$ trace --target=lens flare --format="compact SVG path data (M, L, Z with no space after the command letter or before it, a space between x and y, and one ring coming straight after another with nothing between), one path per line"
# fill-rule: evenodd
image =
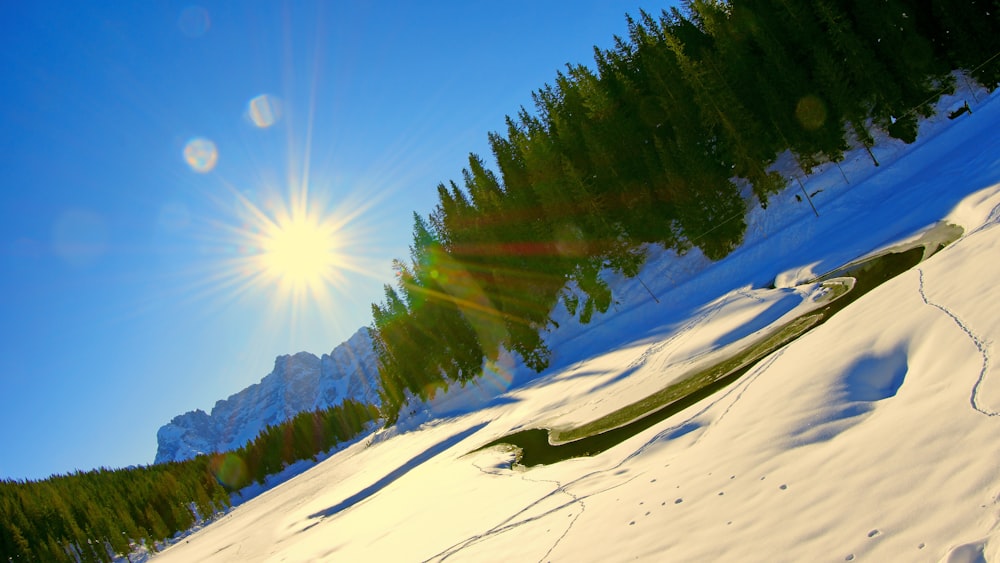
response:
M278 100L275 97L263 94L252 98L248 105L247 115L257 128L266 128L270 127L276 123L280 117L281 108Z
M73 209L61 213L53 226L52 235L52 246L56 255L72 266L79 267L89 266L105 253L107 248L108 230L105 220L99 215L89 210Z
M218 152L215 143L210 140L199 137L190 140L185 146L183 153L186 162L193 170L199 173L207 173L215 168L218 158Z
M492 304L471 273L458 261L445 252L438 250L430 253L426 258L427 262L423 266L429 270L431 276L443 290L443 294L425 296L431 299L441 299L455 303L475 332L487 358L495 358L498 354L502 343L507 337L507 331L502 317Z
M243 483L247 475L247 470L246 465L240 457L232 453L227 453L212 460L212 470L219 482L232 489L237 487Z
M513 382L513 374L514 362L512 357L508 354L503 354L495 361L485 361L482 376L480 380L480 384L489 389L495 394L503 393L509 390Z
M810 131L818 129L824 125L827 114L825 105L821 99L813 95L807 95L799 100L796 106L795 112L795 116L802 127Z
M305 107L295 105L299 98L282 98L258 90L245 97L237 111L245 134L251 128L281 128L288 146L280 147L281 135L252 131L242 139L232 140L233 130L223 145L222 138L186 137L179 148L186 165L197 174L212 173L198 181L197 199L190 199L191 207L165 206L159 219L160 234L195 243L189 259L190 271L177 272L188 284L174 284L174 290L220 311L236 304L261 313L261 322L252 330L255 341L271 345L280 338L295 346L317 339L329 327L356 330L356 317L367 309L362 277L383 284L388 269L382 257L382 236L372 224L368 212L407 183L396 177L398 170L412 168L391 154L372 171L358 170L354 163L345 163L335 155L312 162L316 111L316 96L310 97ZM207 29L207 11L194 9L189 17ZM218 168L221 151L225 151L224 166Z
M200 37L206 34L210 27L210 17L208 12L203 6L192 5L183 9L178 20L178 26L183 34L193 38Z

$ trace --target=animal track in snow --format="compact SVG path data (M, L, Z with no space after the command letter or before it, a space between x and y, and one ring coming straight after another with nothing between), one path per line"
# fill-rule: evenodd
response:
M994 417L1000 415L1000 412L988 410L981 405L980 391L990 367L991 359L987 349L988 343L979 338L956 314L944 306L930 301L925 292L924 271L917 267L919 282L919 293L924 303L938 309L951 318L958 326L972 341L983 357L982 368L972 389L970 396L970 402L973 409L987 416Z

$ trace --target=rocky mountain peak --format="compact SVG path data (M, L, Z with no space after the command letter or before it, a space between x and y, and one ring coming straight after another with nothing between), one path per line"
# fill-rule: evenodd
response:
M158 446L155 463L185 460L200 454L231 450L242 446L269 425L278 424L304 411L327 408L341 403L347 398L362 402L378 404L378 377L376 360L367 328L362 328L328 354L318 357L308 352L277 356L273 370L259 382L217 402L209 414L198 409L177 416L157 431Z

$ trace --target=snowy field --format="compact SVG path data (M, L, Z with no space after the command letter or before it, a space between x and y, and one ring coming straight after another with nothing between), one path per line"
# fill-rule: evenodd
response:
M693 252L679 258L653 249L639 280L613 280L617 304L585 328L556 315L562 328L548 335L554 365L540 376L504 361L477 383L407 412L396 427L375 433L241 505L153 558L157 563L203 561L848 561L1000 561L1000 373L995 361L1000 324L1000 93L946 97L942 108L968 97L973 113L950 122L944 115L924 124L916 145L882 141L875 151L883 165L875 168L865 152L849 154L841 169L828 165L803 180L820 214L815 216L795 182L766 209L752 211L745 245L714 265ZM515 454L498 448L468 453L516 429L567 427L587 422L653 393L721 349L810 309L825 290L804 282L858 258L916 240L942 220L963 227L964 235L933 257L879 287L793 343L767 356L734 384L598 455L529 468L510 466Z

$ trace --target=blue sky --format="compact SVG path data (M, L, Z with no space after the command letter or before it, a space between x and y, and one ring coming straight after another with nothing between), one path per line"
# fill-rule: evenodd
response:
M277 355L306 350L321 356L370 321L370 304L381 299L381 284L391 280L390 260L407 256L413 210L426 214L434 207L437 183L458 178L470 151L489 157L486 134L497 129L567 62L591 65L593 45L607 47L626 30L624 13L661 10L662 1L539 1L498 2L86 2L4 2L0 9L0 328L0 478L38 478L79 469L151 463L156 447L155 430L179 413L211 405L268 374ZM331 232L334 256L320 283L291 288L278 272L261 272L261 235L289 209L300 209ZM188 163L184 150L195 139L210 140L216 160Z

